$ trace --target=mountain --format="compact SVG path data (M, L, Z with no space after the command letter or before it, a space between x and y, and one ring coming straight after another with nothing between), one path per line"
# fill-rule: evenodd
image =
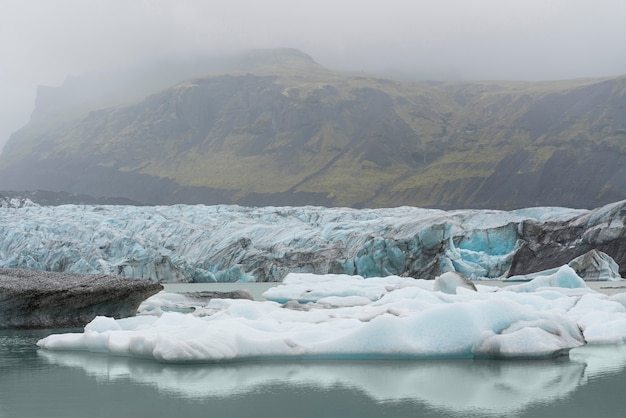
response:
M368 75L340 73L320 66L311 57L295 49L254 51L223 63L213 72L185 80L138 99L139 93L119 105L82 105L62 88L56 92L57 101L73 111L47 119L42 108L55 109L55 94L39 100L30 123L12 136L0 158L0 190L45 190L129 199L143 204L204 203L234 203L244 205L312 205L366 207L384 207L404 205L445 208L513 208L537 206L597 207L626 197L626 77L550 82L402 82Z

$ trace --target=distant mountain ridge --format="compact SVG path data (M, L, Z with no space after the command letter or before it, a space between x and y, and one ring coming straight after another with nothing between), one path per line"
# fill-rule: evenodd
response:
M299 50L284 49L256 51L221 64L212 74L191 78L124 105L90 108L40 123L35 109L32 122L13 135L0 158L0 190L45 190L127 199L144 204L203 203L231 203L254 206L275 205L312 205L361 207L416 206L445 208L489 208L508 209L533 206L597 207L626 197L626 77L552 82L440 82L406 83L373 76L348 74L327 70ZM54 108L54 100L49 96L45 106Z

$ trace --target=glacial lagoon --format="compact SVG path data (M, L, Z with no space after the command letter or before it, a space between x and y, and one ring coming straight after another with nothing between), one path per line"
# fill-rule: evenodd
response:
M200 416L223 417L415 417L552 417L557 416L580 417L621 417L626 406L623 390L626 385L626 345L590 345L571 350L569 356L541 360L439 359L418 360L246 361L209 364L164 364L150 360L81 352L39 350L36 345L38 340L52 333L77 331L81 330L0 330L0 418L38 417L143 417ZM190 285L166 285L167 291L212 290L228 291L242 284ZM245 285L257 298L274 283L249 283ZM623 290L615 283L615 291Z
M434 417L556 417L621 417L626 406L623 390L626 385L626 345L589 346L573 349L568 357L545 360L435 360L240 362L219 364L181 365L162 364L146 360L78 352L55 352L38 350L35 343L53 330L0 331L0 418L38 417L252 417L398 417L411 416Z

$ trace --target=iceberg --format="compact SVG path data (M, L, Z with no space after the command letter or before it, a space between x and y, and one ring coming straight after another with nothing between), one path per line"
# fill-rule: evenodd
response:
M611 257L604 253L594 249L576 258L567 264L574 269L580 277L584 278L585 281L607 281L620 280L619 267L615 261Z
M179 302L182 296L162 292L146 300L139 308L140 316L115 320L107 317L97 317L84 328L84 332L51 335L39 341L37 346L47 350L73 350L106 353L118 356L149 358L161 362L215 362L270 359L410 359L437 358L544 358L565 355L572 349L588 344L620 344L626 341L626 300L623 293L610 296L591 290L570 266L565 265L549 276L538 277L527 283L499 288L492 286L480 286L472 290L452 274L439 277L441 291L435 289L435 281L394 276L366 279L361 276L290 273L281 284L266 291L263 295L267 301L240 299L212 299L205 303L200 302L188 313L168 311L157 307Z
M13 328L47 328L82 327L101 314L121 318L135 315L140 304L147 298L160 292L164 287L160 284L114 276L94 275L80 275L64 273L14 269L0 269L0 329Z
M186 282L280 281L289 273L342 274L367 278L397 276L432 279L446 272L456 272L470 279L499 279L557 268L592 250L603 252L609 257L593 270L587 269L589 279L597 280L620 280L616 265L626 266L626 200L590 211L564 208L531 208L512 211L472 210L447 211L406 207L375 209L361 209L309 207L262 207L183 205L148 207L122 206L68 205L53 207L13 204L0 208L0 268L19 268L87 274L110 274L165 283Z

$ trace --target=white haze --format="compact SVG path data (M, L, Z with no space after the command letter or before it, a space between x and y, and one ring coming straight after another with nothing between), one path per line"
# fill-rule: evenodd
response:
M258 48L293 47L310 54L322 65L343 70L397 74L416 79L559 79L626 74L626 55L622 50L626 36L626 2L619 0L330 0L304 1L264 0L156 0L152 1L104 0L3 0L0 4L0 148L11 133L25 124L33 108L36 85L60 85L67 76L131 65L162 58L186 58L205 54L228 53Z

